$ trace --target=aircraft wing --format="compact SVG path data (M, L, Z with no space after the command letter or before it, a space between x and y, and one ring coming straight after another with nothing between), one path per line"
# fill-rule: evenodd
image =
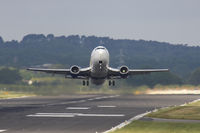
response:
M37 68L29 68L26 70L33 71L42 72L54 74L61 74L65 75L66 78L73 78L82 79L87 78L89 77L91 68L89 67L85 68L80 68L78 73L74 74L75 73L72 73L70 69L53 69Z
M170 70L168 69L133 69L129 70L129 75L133 75L142 74L146 74L154 72L167 72Z
M167 72L170 70L168 69L128 69L128 67L126 72L124 72L120 69L112 68L108 68L108 77L111 78L121 78L122 76L126 77L132 75L147 74L154 72Z
M44 72L48 73L57 74L70 74L70 69L50 69L36 68L29 68L26 70L33 71Z

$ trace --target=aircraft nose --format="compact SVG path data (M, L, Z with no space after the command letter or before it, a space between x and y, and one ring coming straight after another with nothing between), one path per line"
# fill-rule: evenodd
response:
M99 49L98 52L100 55L105 53L105 50Z
M104 50L100 50L98 51L99 55L98 53L99 57L100 62L101 61L104 60L106 53Z

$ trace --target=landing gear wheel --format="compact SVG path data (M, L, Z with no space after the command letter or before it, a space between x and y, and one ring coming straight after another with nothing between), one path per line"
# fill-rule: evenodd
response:
M83 80L82 84L83 82L83 86L87 85L85 84L87 83Z
M112 84L114 87L115 85L115 81L113 79Z
M111 86L111 81L109 79L109 86Z
M87 86L89 86L89 81L87 81Z

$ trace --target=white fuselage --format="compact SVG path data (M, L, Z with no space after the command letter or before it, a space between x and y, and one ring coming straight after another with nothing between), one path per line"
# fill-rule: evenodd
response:
M107 70L109 63L109 53L107 49L106 48L102 46L99 46L97 47L92 51L91 56L90 62L91 72L91 80L93 83L99 85L97 84L102 84L105 80L107 76L108 68Z

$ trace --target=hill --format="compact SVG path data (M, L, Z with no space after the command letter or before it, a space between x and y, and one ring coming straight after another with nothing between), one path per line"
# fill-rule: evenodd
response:
M99 45L103 45L109 50L110 54L110 60L111 66L116 67L126 64L130 68L168 68L174 73L184 78L188 78L191 72L200 66L200 46L174 45L169 43L163 42L151 41L139 40L117 39L113 39L108 37L84 36L75 35L67 36L61 36L55 37L52 33L46 36L42 34L30 34L25 36L21 41L4 41L0 36L0 65L5 66L11 66L20 68L44 64L61 64L66 68L71 66L75 64L81 66L88 66L89 63L90 53L92 49Z

